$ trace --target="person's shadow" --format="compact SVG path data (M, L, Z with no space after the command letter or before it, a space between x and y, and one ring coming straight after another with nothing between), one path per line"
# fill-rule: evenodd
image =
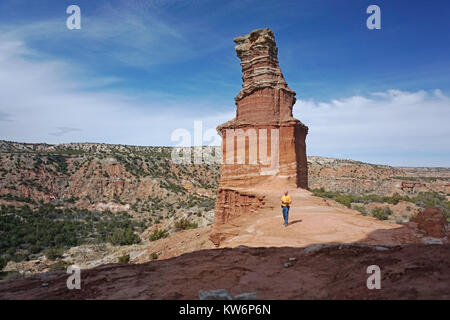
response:
M303 221L299 219L300 220L295 220L291 222L288 223L288 225L292 225Z

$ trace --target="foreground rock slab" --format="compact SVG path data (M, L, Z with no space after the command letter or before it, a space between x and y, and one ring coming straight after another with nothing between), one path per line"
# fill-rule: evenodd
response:
M220 249L204 250L182 255L176 258L133 265L106 265L81 272L81 290L68 290L66 286L67 273L55 274L51 277L39 275L24 279L0 284L0 299L175 299L198 299L198 291L214 288L224 288L232 297L247 292L252 292L260 299L450 299L450 248L449 244L439 245L415 244L389 247L388 251L378 251L375 246L353 244L326 246L306 253L304 248L258 248ZM366 273L368 265L378 265L381 270L381 290L369 290L366 285L368 274ZM283 263L292 257L296 258L289 268L284 268Z

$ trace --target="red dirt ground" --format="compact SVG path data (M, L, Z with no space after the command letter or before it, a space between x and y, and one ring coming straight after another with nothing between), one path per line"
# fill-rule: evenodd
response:
M300 248L251 248L247 247L205 250L182 255L171 259L131 265L106 265L81 272L81 290L68 290L66 286L67 274L47 274L36 275L30 278L0 284L0 299L198 299L198 290L226 289L233 295L245 292L255 292L260 299L450 299L450 245L438 245L412 244L404 246L395 246L382 251L374 246L346 245L333 245L310 252ZM369 276L366 272L367 267L374 264L381 268L381 290L368 290L365 282ZM296 258L288 268L283 267L289 258Z

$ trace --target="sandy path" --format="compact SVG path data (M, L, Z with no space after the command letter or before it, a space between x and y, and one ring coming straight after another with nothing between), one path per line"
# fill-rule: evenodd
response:
M252 247L281 247L285 246L300 247L320 243L336 243L357 242L392 245L402 243L418 242L409 229L402 226L381 221L371 217L363 216L358 212L339 205L332 201L313 196L311 192L296 188L291 189L290 193L293 203L290 210L288 227L284 227L280 204L281 193L279 189L259 189L245 190L266 196L266 207L254 214L250 214L236 218L231 223L236 226L236 235L221 242L221 247L235 247L241 245Z

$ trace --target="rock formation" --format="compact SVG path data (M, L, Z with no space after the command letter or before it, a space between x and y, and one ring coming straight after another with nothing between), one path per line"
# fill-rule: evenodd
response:
M216 203L221 205L215 207L215 222L220 224L224 223L234 216L238 216L242 214L252 212L256 212L264 203L263 197L241 191L239 193L237 190L229 189L225 189L223 188L218 190Z
M267 28L253 31L249 34L235 38L237 56L241 60L243 84L240 92L235 98L237 109L235 118L221 125L217 129L222 138L223 161L216 205L215 222L220 224L225 223L230 215L230 211L245 212L247 207L252 209L256 200L243 196L236 196L236 188L246 188L260 184L272 177L283 180L285 186L308 188L306 149L305 140L309 128L293 117L292 109L296 100L294 91L289 88L279 67L277 55L278 50L275 41L273 32ZM244 199L245 207L236 199Z
M448 238L448 222L440 209L436 207L427 207L423 212L419 213L416 217L411 220L413 223L417 223L417 227L424 235L428 237L439 238Z

